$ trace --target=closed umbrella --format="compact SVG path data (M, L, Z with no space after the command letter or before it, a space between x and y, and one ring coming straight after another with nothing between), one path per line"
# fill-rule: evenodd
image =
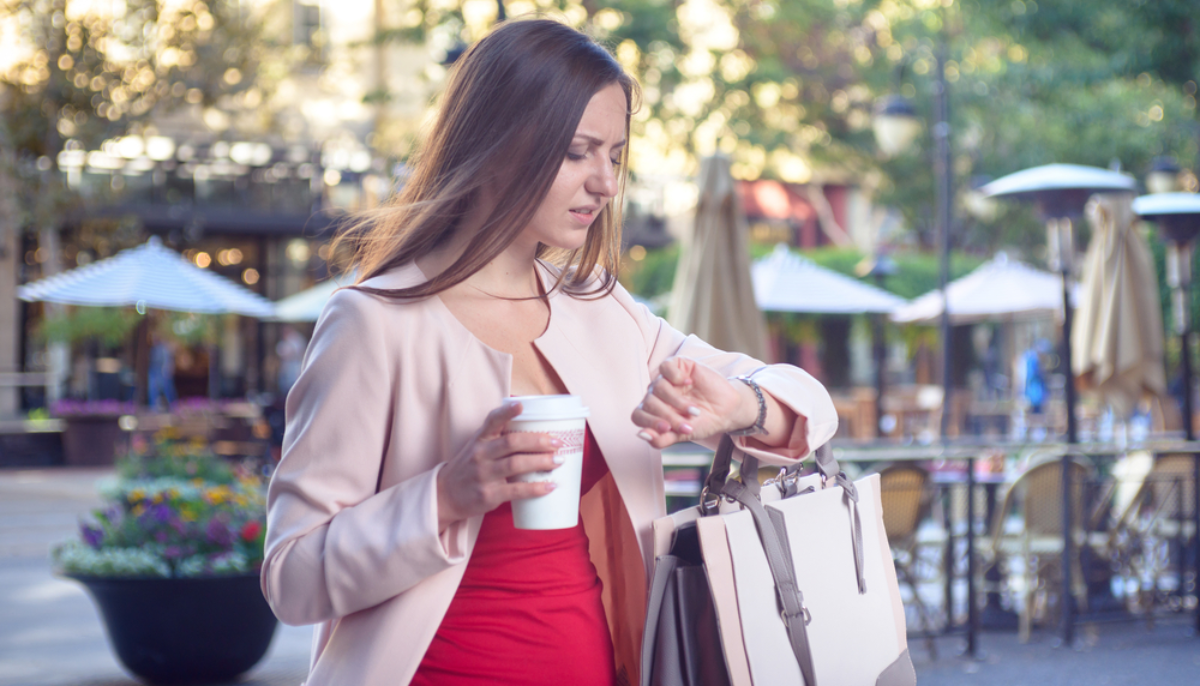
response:
M22 286L18 290L18 297L26 301L43 301L85 306L133 307L212 314L230 313L256 317L269 317L275 310L269 300L219 275L196 266L174 251L164 247L158 237L151 237L146 244L119 253L113 257Z
M1144 393L1161 394L1165 393L1165 374L1163 366L1164 338L1156 274L1151 251L1134 226L1131 195L1096 195L1089 203L1086 213L1094 231L1085 257L1080 299L1071 341L1074 373L1082 383L1082 388L1095 390L1119 417L1126 418Z
M699 198L693 232L685 238L675 279L669 314L671 324L682 331L694 334L720 349L742 352L763 360L767 353L765 320L755 303L747 243L748 233L730 170L730 160L723 156L707 157L701 165Z

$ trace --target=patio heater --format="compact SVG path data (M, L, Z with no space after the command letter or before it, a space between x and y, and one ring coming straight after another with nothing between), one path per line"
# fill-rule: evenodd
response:
M1190 349L1189 297L1191 284L1192 246L1196 237L1200 235L1200 195L1188 193L1154 193L1133 200L1133 211L1143 219L1157 223L1167 241L1166 278L1172 294L1173 321L1175 332L1180 338L1183 393L1183 422L1186 440L1194 440L1194 430Z
M1094 193L1136 192L1136 181L1128 175L1100 168L1066 164L1050 164L1013 173L983 186L980 191L987 197L1005 197L1034 203L1040 216L1046 224L1050 267L1060 273L1062 282L1063 325L1061 343L1061 359L1066 378L1065 397L1068 446L1077 443L1076 397L1071 352L1072 305L1070 299L1074 251L1073 222L1082 216L1086 202ZM1071 593L1072 525L1070 468L1072 457L1069 451L1062 458L1062 495L1064 544L1062 562L1063 589L1062 638L1065 645L1071 645L1074 637L1074 598Z
M1134 200L1133 209L1142 219L1157 223L1168 242L1166 259L1167 281L1172 293L1173 320L1175 332L1180 338L1184 425L1185 438L1188 442L1195 440L1192 395L1192 376L1190 346L1190 317L1191 270L1193 242L1200 233L1200 195L1190 193L1168 192L1143 196ZM1200 541L1200 452L1193 453L1193 523L1196 541ZM1194 541L1193 566L1194 584L1200 585L1200 546ZM1200 604L1197 605L1195 628L1200 634Z

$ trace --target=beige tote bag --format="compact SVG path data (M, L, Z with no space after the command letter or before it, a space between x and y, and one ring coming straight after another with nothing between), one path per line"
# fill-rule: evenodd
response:
M818 476L796 477L797 467L760 487L757 480L727 481L734 447L727 436L717 452L700 506L655 521L656 555L667 555L678 532L695 527L715 612L727 683L737 686L816 685L908 686L917 682L907 648L903 606L884 529L877 474L851 483L841 471L827 447L817 451ZM757 474L757 459L743 455L743 474ZM643 665L654 664L654 646L644 644ZM658 616L653 607L645 635L652 637Z

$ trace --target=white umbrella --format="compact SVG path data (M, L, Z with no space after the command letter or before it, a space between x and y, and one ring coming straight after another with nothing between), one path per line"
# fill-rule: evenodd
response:
M952 322L958 324L998 319L1034 316L1061 313L1062 305L1061 277L1055 274L1034 269L1001 253L997 257L967 275L949 283L946 290L950 305L949 309ZM899 323L929 323L937 320L941 315L943 303L941 290L933 290L892 313L892 320ZM1073 293L1073 301L1078 299L1077 288Z
M778 244L770 255L757 261L751 269L756 302L762 311L840 314L873 313L890 313L906 303L904 299L874 286L822 267L807 259L791 252L785 244Z
M231 313L257 317L267 317L274 313L274 306L269 300L219 275L196 266L174 251L164 247L158 237L151 237L146 244L121 252L110 258L18 287L18 297L26 301L44 301L83 306L135 306L165 310L212 314Z
M328 300L336 290L354 283L356 279L355 273L351 273L331 278L317 284L305 290L279 300L274 303L275 313L269 320L284 322L316 322Z

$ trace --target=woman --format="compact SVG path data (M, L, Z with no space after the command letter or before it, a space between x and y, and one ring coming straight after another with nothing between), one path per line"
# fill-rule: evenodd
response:
M400 198L361 227L356 261L362 280L332 297L316 327L300 376L290 395L284 456L271 482L263 591L279 618L289 624L319 623L309 684L636 683L651 550L651 522L665 513L660 449L683 439L715 444L724 432L741 432L740 446L769 463L785 464L802 458L835 432L832 400L817 382L794 366L769 366L680 334L638 304L616 283L620 194L635 85L608 53L584 35L555 21L529 20L504 24L464 55L450 80L435 124ZM560 531L513 530L509 502L549 493L550 483L510 483L512 476L555 468L551 438L540 434L501 434L520 406L502 404L509 395L579 394L591 411L580 526Z

